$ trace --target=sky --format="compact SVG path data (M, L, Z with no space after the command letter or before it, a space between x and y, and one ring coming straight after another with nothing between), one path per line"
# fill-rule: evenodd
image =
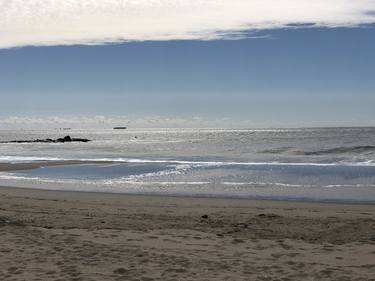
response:
M375 1L319 0L315 1L295 0L242 0L226 1L222 0L198 1L145 0L71 1L40 0L32 1L0 0L0 129L15 126L96 125L131 124L135 126L188 127L200 126L265 127L336 126L375 126Z

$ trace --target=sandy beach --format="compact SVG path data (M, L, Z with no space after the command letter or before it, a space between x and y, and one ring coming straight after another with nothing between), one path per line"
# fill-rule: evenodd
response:
M234 0L204 0L187 1L159 0L36 0L0 0L0 281L375 281L375 0Z
M205 198L185 198L54 191L0 187L0 280L214 280L375 280L375 205L336 204Z

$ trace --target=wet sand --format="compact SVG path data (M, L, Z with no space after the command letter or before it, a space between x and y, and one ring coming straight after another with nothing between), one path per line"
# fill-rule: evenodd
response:
M375 205L335 204L204 198L187 198L51 191L0 187L0 280L171 280L351 280L375 280Z
M24 170L35 169L43 167L58 166L70 165L89 164L98 164L113 163L109 161L92 161L70 160L60 160L58 161L43 161L24 163L0 163L0 172L4 172L20 170Z

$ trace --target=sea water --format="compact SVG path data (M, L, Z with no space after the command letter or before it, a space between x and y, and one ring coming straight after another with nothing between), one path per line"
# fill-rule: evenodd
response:
M305 128L301 129L160 129L88 130L0 131L0 141L15 140L25 140L62 137L68 134L74 137L92 139L90 143L0 143L0 162L24 162L62 160L86 160L104 161L98 164L69 165L0 173L0 185L65 190L70 190L189 196L214 196L300 200L370 202L375 202L375 128Z

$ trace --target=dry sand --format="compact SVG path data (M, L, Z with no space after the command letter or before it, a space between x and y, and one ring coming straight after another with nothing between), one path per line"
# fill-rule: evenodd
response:
M224 199L157 197L109 194L48 191L1 187L0 192L0 280L142 280L299 280L375 280L375 205L332 204Z

